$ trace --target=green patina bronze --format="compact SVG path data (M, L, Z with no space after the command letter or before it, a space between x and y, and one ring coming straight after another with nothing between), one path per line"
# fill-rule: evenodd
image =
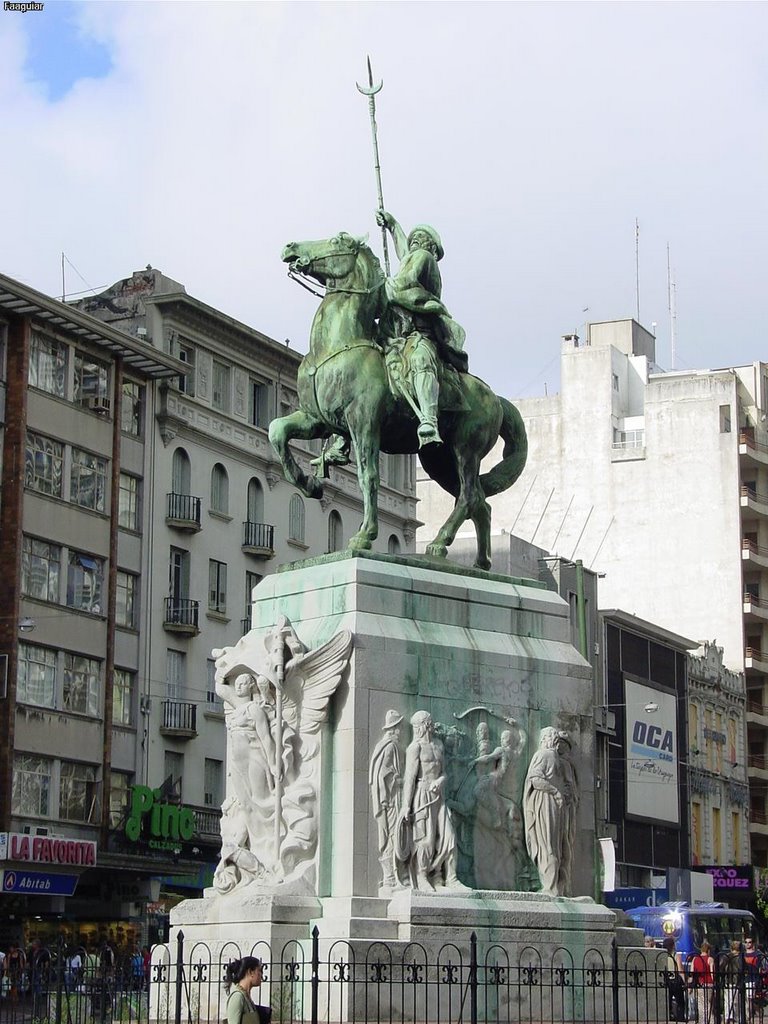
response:
M292 275L310 278L326 288L311 328L310 349L298 371L299 410L271 422L270 439L283 464L287 478L310 497L321 498L328 465L348 462L353 443L364 506L363 523L348 545L350 550L368 550L378 533L379 453L417 453L427 474L456 499L454 509L426 550L428 555L444 558L462 523L471 518L477 531L477 568L490 569L491 509L486 499L512 486L524 468L527 452L526 429L516 408L467 371L463 329L453 320L442 302L438 262L444 253L440 238L432 227L421 224L407 235L391 215L380 209L376 220L392 234L400 266L394 278L385 278L378 260L363 240L342 232L328 240L289 243L281 254ZM308 476L296 461L289 444L292 438L333 440L315 462L317 476ZM501 461L487 473L480 474L481 461L500 437L505 442Z

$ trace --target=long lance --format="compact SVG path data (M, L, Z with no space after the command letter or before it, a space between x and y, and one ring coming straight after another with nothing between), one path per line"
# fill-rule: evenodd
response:
M371 125L376 180L379 209L384 210L384 204L379 153L377 135L375 96L381 89L383 85L383 80L374 86L370 57L367 58L368 77L369 83L367 87L356 84L358 91L364 95L368 96L369 104L369 113ZM385 267L387 277L391 276L388 250L387 231L386 226L382 225L382 237Z

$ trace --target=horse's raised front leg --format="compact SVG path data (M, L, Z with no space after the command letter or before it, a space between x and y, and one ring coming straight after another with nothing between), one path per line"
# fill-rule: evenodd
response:
M327 436L330 432L324 423L302 410L297 410L287 416L275 419L269 425L269 439L283 466L287 478L307 496L314 498L322 497L323 485L316 477L306 475L292 454L289 443L292 438L310 439Z

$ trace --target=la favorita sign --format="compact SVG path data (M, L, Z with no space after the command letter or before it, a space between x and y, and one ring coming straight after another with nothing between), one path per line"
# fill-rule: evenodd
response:
M69 866L95 866L97 859L97 845L95 841L66 839L46 836L34 836L17 833L0 833L0 860L8 860L20 862Z

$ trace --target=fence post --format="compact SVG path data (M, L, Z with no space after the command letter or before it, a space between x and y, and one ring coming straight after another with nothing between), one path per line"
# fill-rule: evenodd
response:
M174 1024L181 1024L182 1018L182 1003L184 972L183 957L184 934L182 930L179 930L177 934L176 965L175 992L175 1007Z
M56 1021L62 1022L62 988L64 973L64 940L63 935L59 934L57 941L56 987ZM67 999L68 1019L69 1017L69 999ZM48 1006L45 1010L45 1016L48 1012ZM40 1016L44 1015L41 1011Z
M470 992L470 1024L477 1024L478 1020L478 985L477 970L478 966L477 955L477 933L473 931L470 936L470 974L469 978Z
M311 965L311 1019L310 1024L318 1024L319 986L319 929L316 924L312 930Z
M619 996L619 976L618 949L615 937L613 937L611 945L611 976L613 1024L619 1024L620 997Z

